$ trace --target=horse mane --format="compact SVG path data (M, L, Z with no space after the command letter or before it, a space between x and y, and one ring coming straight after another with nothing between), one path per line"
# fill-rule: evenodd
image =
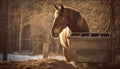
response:
M70 30L74 32L76 32L80 31L79 27L80 29L79 23L82 23L78 21L81 21L81 16L79 11L69 8L65 8L65 11L68 16L69 22L70 20L69 26Z
M71 23L70 28L71 26L71 31L76 32L80 32L84 31L84 29L88 31L87 29L89 29L82 26L86 25L87 27L87 24L84 18L84 17L81 16L80 12L74 9L68 8L64 8L68 14L69 19ZM72 24L73 23L75 24Z
M77 23L77 19L78 21L81 17L80 12L74 9L69 8L65 8L65 9L68 13L70 18L68 19L70 20L74 19L74 23ZM72 20L72 22L73 22L73 21Z

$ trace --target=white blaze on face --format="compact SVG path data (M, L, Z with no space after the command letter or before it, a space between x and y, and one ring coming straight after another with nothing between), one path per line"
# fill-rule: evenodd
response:
M58 16L58 10L56 10L54 16L54 18L57 18Z
M54 17L54 20L52 26L53 27L55 23L55 21L58 16L58 10L56 10L53 17ZM55 29L52 31L57 32L60 30Z
M53 17L54 17L53 25L52 26L54 25L55 21L55 20L58 16L58 10L56 10Z

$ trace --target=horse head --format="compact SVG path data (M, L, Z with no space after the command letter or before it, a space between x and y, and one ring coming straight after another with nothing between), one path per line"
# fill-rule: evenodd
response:
M52 29L52 37L53 37L57 38L62 30L68 25L69 20L67 16L68 15L63 5L61 3L61 7L60 8L58 7L54 4L54 6L56 10L54 14L54 21Z

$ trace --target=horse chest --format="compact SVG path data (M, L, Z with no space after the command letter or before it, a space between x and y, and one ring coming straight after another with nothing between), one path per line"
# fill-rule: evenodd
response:
M67 37L68 37L71 32L69 28L67 26L65 29L64 28L60 34L59 33L60 41L61 45L65 47L69 47L69 41Z

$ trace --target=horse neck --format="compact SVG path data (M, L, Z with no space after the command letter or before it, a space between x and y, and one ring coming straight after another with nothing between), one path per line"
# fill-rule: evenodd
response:
M70 22L68 26L72 32L79 32L79 28L78 28L76 23L74 23Z
M69 17L68 15L69 21L69 22L68 26L72 32L80 32L78 24L79 22L79 20L81 17L80 13L77 11L72 10L70 11L69 12Z

